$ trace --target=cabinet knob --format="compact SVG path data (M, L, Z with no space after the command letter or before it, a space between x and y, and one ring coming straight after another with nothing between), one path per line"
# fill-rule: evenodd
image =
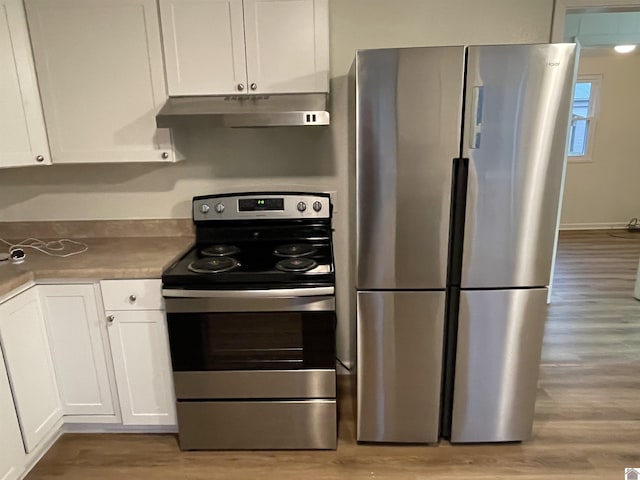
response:
M163 152L162 154L162 158L164 159L168 159L169 157L169 153L167 152Z
M237 90L239 91L243 91L245 87L244 88L244 84L240 83L237 86Z
M131 294L129 297L130 302L134 303L137 299L136 295L135 294Z
M252 83L250 86L251 90L255 90L254 91L257 89L257 85L256 83Z
M115 319L114 315L108 315L107 318L106 317L108 323L111 324L113 323Z
M39 162L43 162L44 160L44 156L42 155L37 155L36 157L36 161Z

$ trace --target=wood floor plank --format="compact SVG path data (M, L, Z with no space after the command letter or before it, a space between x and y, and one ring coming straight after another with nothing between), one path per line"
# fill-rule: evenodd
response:
M328 452L180 452L174 435L96 435L67 434L60 439L28 476L28 480L102 480L120 478L172 480L308 479L344 480L509 479L617 480L623 478L625 467L640 467L640 303L631 297L640 253L640 235L595 231L591 232L561 232L552 303L546 327L533 438L529 442L497 445L451 445L446 442L430 446L360 445L356 443L350 377L341 377L339 384L340 423L338 450Z

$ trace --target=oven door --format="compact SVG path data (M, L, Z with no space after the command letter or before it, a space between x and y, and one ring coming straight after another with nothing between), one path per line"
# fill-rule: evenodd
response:
M325 398L335 396L335 296L331 295L310 295L325 291L317 288L282 290L218 291L164 290L171 354L177 399L248 398Z

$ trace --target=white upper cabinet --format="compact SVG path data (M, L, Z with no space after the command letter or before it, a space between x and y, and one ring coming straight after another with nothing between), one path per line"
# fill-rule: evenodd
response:
M28 453L32 451L58 427L62 425L62 411L46 329L37 291L34 287L0 305L0 338L20 424L25 447Z
M250 92L268 93L328 92L329 49L328 4L326 0L244 0L244 10L247 68L247 76Z
M0 0L0 168L5 167L47 164L51 163L47 138L33 62L28 32L22 0Z
M213 92L228 94L236 92L239 85L246 83L245 49L242 0L160 0L167 78L171 95L207 94Z
M155 114L166 98L166 93L157 7L156 0L26 0L26 8L53 161L59 163L175 161L169 129L156 129Z
M187 95L329 92L329 29L328 0L160 0L161 17L169 93L173 96Z

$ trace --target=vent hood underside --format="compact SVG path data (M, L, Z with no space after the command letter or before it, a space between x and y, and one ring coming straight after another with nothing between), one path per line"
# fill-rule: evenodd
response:
M327 107L327 94L321 93L305 94L247 95L170 97L156 116L156 123L159 128L165 128L189 126L238 127L304 126L309 125L329 125L330 117Z

